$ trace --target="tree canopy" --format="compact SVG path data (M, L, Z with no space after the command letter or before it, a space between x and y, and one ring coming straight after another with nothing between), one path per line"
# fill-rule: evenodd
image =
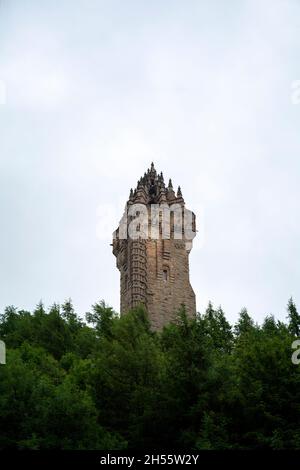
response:
M46 310L41 302L32 313L9 306L0 316L0 339L5 342L7 350L7 364L0 367L0 449L144 449L148 448L231 449L300 449L300 368L291 362L291 344L300 333L300 317L293 299L288 302L287 323L276 321L273 316L267 316L261 327L255 323L245 308L234 326L229 324L221 307L216 308L210 303L205 313L192 320L188 319L183 308L178 314L176 322L168 325L160 332L152 332L145 310L140 306L121 317L102 301L94 304L84 320L76 313L70 300Z

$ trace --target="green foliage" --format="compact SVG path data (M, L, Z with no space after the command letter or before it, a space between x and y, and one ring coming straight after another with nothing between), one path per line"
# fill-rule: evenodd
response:
M212 339L213 344L215 348L221 352L230 352L232 348L233 344L233 336L232 329L230 325L227 321L224 312L220 306L216 311L214 309L210 301L205 314L203 318L208 336Z
M113 310L113 309L105 304L104 300L101 300L100 302L93 305L92 308L92 313L86 313L86 318L87 322L93 324L99 336L104 336L108 337L111 335L111 331L113 320L117 315Z
M300 369L291 362L291 345L300 328L299 315L293 300L288 303L288 324L276 322L273 316L267 316L261 326L255 324L246 310L242 310L233 330L220 307L216 310L210 302L205 313L192 320L188 319L183 307L174 323L166 325L160 333L152 331L145 311L141 306L120 317L102 301L92 306L91 312L86 314L87 325L76 313L69 299L61 306L54 304L47 312L41 302L32 313L9 306L0 317L0 338L5 341L7 348L7 364L0 366L0 449L107 449L142 448L237 449L300 449L299 420L300 416Z
M238 321L234 328L235 333L237 337L241 337L245 334L247 333L251 333L255 327L254 323L251 317L250 317L246 308L243 308L240 313Z
M287 310L288 309L289 329L292 335L299 337L300 335L300 316L294 303L292 298L289 299Z

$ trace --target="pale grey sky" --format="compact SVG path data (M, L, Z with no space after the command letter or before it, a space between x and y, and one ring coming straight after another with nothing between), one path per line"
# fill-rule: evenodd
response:
M109 221L103 229L110 234L116 227L129 191L153 160L158 170L181 186L188 207L196 212L199 232L190 258L191 281L196 294L198 310L203 312L209 300L222 305L231 322L244 305L259 323L265 314L272 313L278 318L286 318L285 305L292 294L300 305L300 224L299 220L300 198L299 176L300 164L300 105L292 102L292 83L300 78L300 4L298 0L209 0L203 1L63 0L59 2L34 0L0 0L0 290L0 308L10 304L31 310L41 298L47 305L72 297L77 311L84 314L96 300L103 298L118 310L119 306L119 276L111 250L109 235L103 235L101 210L109 213Z

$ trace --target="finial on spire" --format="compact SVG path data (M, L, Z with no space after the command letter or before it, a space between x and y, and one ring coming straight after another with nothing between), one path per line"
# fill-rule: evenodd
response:
M172 180L170 178L169 180L168 189L171 190L173 190Z
M132 200L133 198L133 190L131 187L130 192L129 199Z
M156 170L154 166L154 164L155 163L151 162L150 173L151 175L155 175L157 174Z
M182 197L181 187L179 186L178 185L177 196L178 197Z

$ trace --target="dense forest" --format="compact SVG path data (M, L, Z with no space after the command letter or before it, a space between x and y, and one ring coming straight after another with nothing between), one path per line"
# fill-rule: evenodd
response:
M199 314L195 320L188 320L183 309L179 312L177 322L167 326L159 333L151 331L145 311L140 307L120 317L102 301L94 305L84 321L76 314L70 300L60 306L55 304L47 312L41 302L32 313L9 306L0 317L0 339L5 341L7 350L7 365L0 365L0 449L140 449L187 448L195 450L206 449L300 449L300 366L292 363L292 343L300 334L300 316L292 299L288 302L287 323L276 321L273 316L267 316L262 325L255 324L245 308L233 328L227 321L221 308L215 309L210 303L204 314Z

